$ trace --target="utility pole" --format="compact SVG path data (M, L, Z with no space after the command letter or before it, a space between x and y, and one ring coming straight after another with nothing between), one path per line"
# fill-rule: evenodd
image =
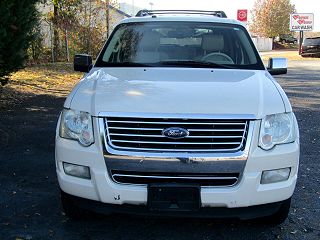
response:
M109 7L110 1L108 0L105 1L106 13L106 35L108 40L109 34L109 29L110 25L109 23L110 15L109 17L110 13L110 9Z
M304 33L305 32L301 31L299 33L299 55L301 55L302 49L302 44L304 37Z

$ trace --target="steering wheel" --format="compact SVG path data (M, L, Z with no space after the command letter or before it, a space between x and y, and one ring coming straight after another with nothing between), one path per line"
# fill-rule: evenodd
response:
M202 61L206 61L215 63L228 64L234 64L234 62L231 57L223 53L217 52L213 52L215 53L210 53L202 57Z

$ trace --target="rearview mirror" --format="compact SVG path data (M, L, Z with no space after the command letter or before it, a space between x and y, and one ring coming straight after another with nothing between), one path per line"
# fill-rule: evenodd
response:
M285 58L270 58L269 61L267 70L268 70L271 75L276 75L287 74L288 60Z
M89 72L91 70L92 66L92 57L90 55L84 54L76 54L74 58L74 71L85 72Z

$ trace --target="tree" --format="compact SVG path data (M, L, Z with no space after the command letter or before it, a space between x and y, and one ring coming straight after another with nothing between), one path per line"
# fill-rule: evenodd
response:
M38 13L35 5L38 0L1 0L0 3L0 78L8 77L10 73L14 72L23 67L24 64L27 58L27 50L31 42L34 38L34 28L38 22Z
M80 5L78 6L77 19L78 26L75 29L71 35L73 46L73 51L78 52L87 53L95 57L97 56L101 49L111 29L112 22L114 19L113 9L118 5L116 0L85 0L87 1L82 0Z
M75 50L83 53L87 53L93 56L97 56L100 51L102 46L105 41L106 34L105 19L105 2L98 0L87 0L85 4L84 2L79 9L78 17L80 25L77 28L77 33L75 38L73 42L76 43Z
M42 41L43 43L43 38L41 30L41 25L38 24L33 28L32 33L34 37L32 41L30 42L29 53L29 62L31 59L35 62L38 62L40 57L43 53L43 46Z
M251 11L252 17L252 22L250 25L250 31L253 33L262 37L271 37L273 38L278 36L281 34L286 34L290 33L289 26L290 14L295 12L295 6L289 2L291 0L256 0L252 12Z
M97 56L105 40L109 22L113 20L112 11L110 11L110 15L106 17L109 13L109 9L117 4L116 0L103 1L101 0L42 0L46 6L53 6L51 11L46 15L46 19L53 27L53 49L54 61L69 60L74 54L79 52L91 54ZM106 4L110 4L107 12L106 10ZM110 21L106 21L107 18Z
M81 4L81 0L52 0L54 8L53 15L49 16L49 18L52 22L54 27L54 51L55 61L57 61L59 53L59 47L60 43L59 30L63 32L65 43L66 60L69 61L70 56L69 49L69 33L74 27L78 25L77 22L77 17L76 17L79 5Z

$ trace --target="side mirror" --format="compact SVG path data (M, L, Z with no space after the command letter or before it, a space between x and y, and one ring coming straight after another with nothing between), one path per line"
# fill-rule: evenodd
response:
M74 57L74 71L85 72L89 72L91 70L92 66L92 57L90 55L84 54L76 54Z
M268 67L267 69L271 75L276 75L287 74L288 62L289 61L285 58L270 58L269 61Z

